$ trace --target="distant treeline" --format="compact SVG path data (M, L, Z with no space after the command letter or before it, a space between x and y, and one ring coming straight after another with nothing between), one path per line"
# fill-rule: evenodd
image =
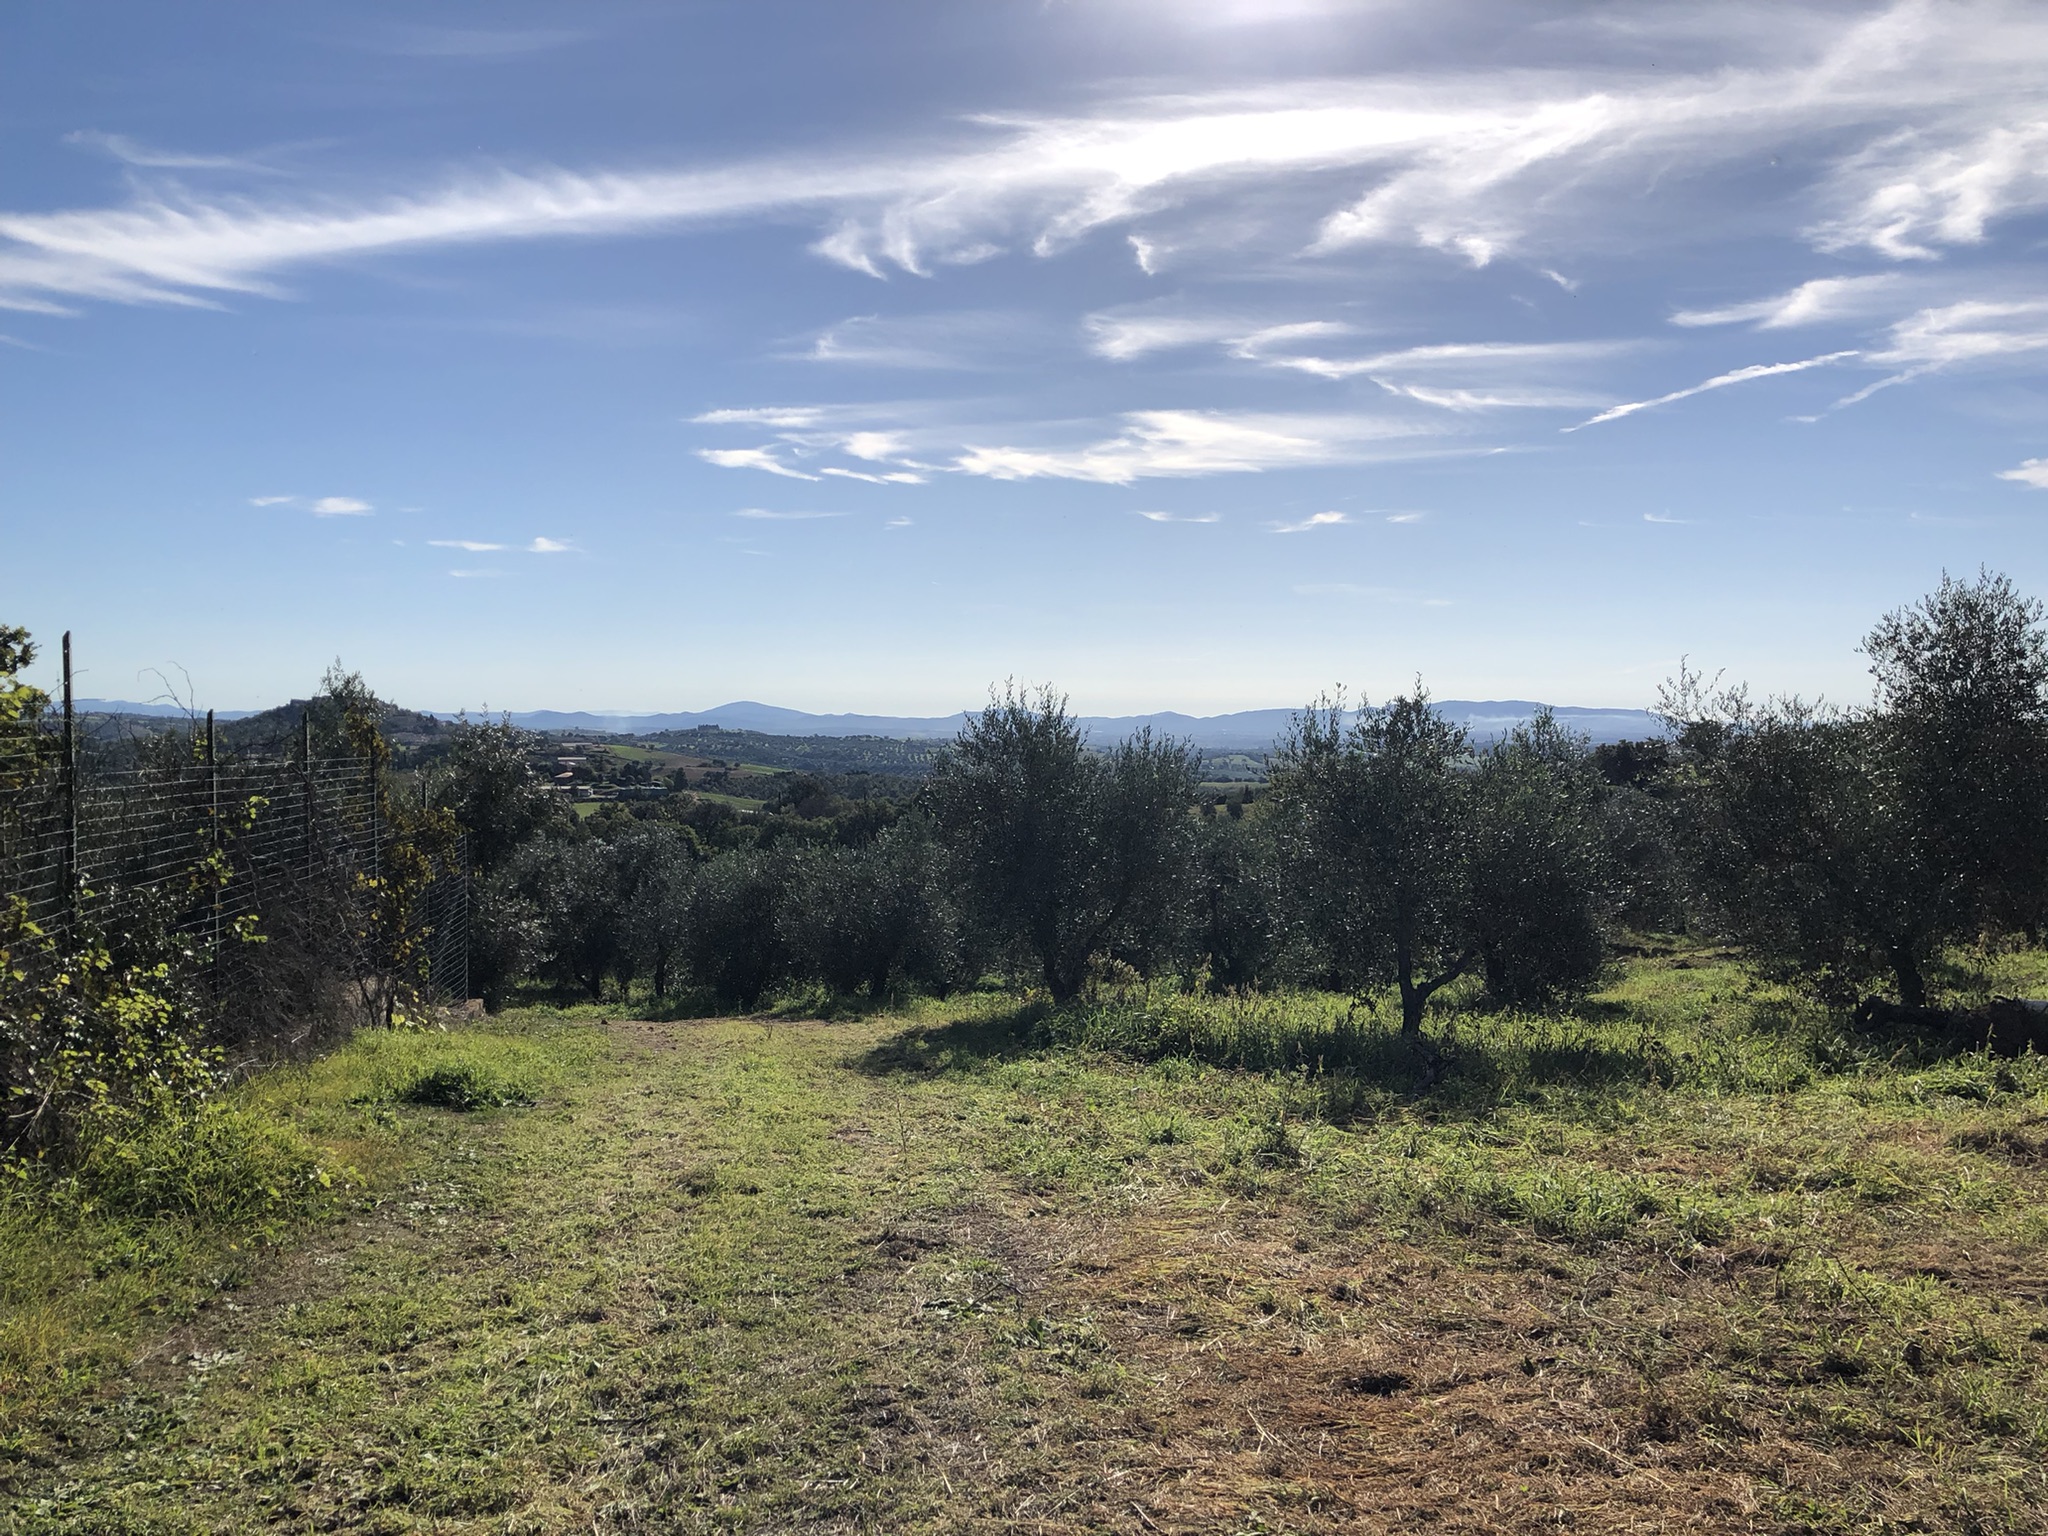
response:
M1988 573L1886 616L1866 640L1876 699L1860 710L1765 700L1685 670L1665 690L1665 737L1593 748L1546 715L1480 748L1434 710L1423 689L1367 709L1330 697L1301 711L1258 788L1203 794L1204 757L1183 744L1141 736L1094 751L1057 693L1007 691L929 758L913 796L848 792L929 749L873 739L832 739L759 815L682 797L575 821L531 774L521 733L501 724L462 731L424 791L468 829L479 876L472 975L493 998L531 974L599 996L644 980L658 993L695 985L746 1008L785 984L824 985L844 992L947 991L994 975L1069 999L1098 977L1146 977L1211 988L1305 985L1395 995L1405 1030L1418 1030L1432 996L1463 982L1499 1005L1537 1006L1591 987L1625 936L1675 931L1741 943L1759 968L1845 1002L1876 986L1915 1006L1954 946L2038 939L2048 911L2048 649L2041 605ZM800 764L792 739L698 730L657 739L675 751Z

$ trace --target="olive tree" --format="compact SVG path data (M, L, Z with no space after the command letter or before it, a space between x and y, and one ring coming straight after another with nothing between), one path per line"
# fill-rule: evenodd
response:
M783 917L795 889L796 855L787 845L768 849L738 848L714 857L702 866L693 885L680 950L694 978L712 989L723 1000L750 1010L779 982L787 978L791 970Z
M471 866L486 878L504 866L516 851L564 813L560 801L529 764L533 738L506 721L473 724L465 722L458 730L451 749L429 790L434 801L452 811L467 837Z
M1562 728L1546 708L1527 726L1514 728L1481 754L1471 776L1467 828L1466 868L1471 936L1479 951L1488 995L1501 1004L1534 1005L1582 992L1598 978L1606 958L1605 923L1614 884L1604 843L1601 783L1592 766L1586 740Z
M866 844L807 850L797 859L795 889L783 915L785 940L799 969L847 995L865 987L871 999L884 998L894 982L907 982L945 992L960 981L965 951L960 916L953 898L947 860L921 819L911 817Z
M2022 597L2007 577L1982 570L1974 583L1943 576L1933 594L1884 616L1863 643L1876 684L1876 713L1896 776L1901 808L1940 879L1954 885L1964 919L1987 929L2038 933L2048 895L2048 630L2041 601Z
M1194 861L1194 897L1189 946L1206 965L1212 989L1248 988L1258 984L1274 959L1278 935L1275 908L1275 851L1270 819L1260 815L1245 816L1240 809L1239 815L1206 815L1198 828Z
M1878 686L1872 708L1840 711L1779 699L1755 706L1740 688L1716 689L1685 669L1666 689L1662 709L1676 729L1686 762L1688 854L1724 929L1750 946L1759 963L1843 1001L1882 976L1907 1006L1925 1005L1929 964L1949 945L1995 931L2038 931L2048 876L2048 638L2040 602L2020 597L2006 578L1984 573L1972 584L1944 578L1936 592L1883 618L1863 644Z
M1027 952L1055 1001L1077 995L1092 957L1109 954L1147 964L1169 945L1185 895L1197 764L1192 748L1143 733L1103 753L1089 750L1064 698L1048 688L1029 694L1009 686L963 729L935 766L922 796L942 840L955 856L967 897L991 933Z
M1429 999L1480 960L1482 950L1469 918L1467 808L1470 796L1462 767L1469 751L1464 731L1438 714L1419 683L1413 694L1349 714L1340 695L1297 714L1273 761L1270 801L1280 839L1294 922L1328 983L1356 990L1392 981L1400 992L1403 1034L1419 1034Z

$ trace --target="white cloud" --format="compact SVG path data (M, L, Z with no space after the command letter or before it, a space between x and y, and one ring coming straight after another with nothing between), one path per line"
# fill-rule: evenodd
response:
M1701 213L1691 199L1646 200L1642 187L1657 176L1748 166L1782 146L1818 163L1789 205L1821 208L1807 235L1818 247L1910 261L1981 242L1994 223L2048 206L2048 17L2026 4L1943 5L1907 0L1878 11L1806 12L1746 60L1699 42L1696 16L1683 7L1638 23L1628 66L1589 53L1547 69L1414 70L1112 101L1078 113L978 117L938 148L836 154L817 150L748 162L664 170L466 173L372 199L320 192L268 198L211 198L174 186L140 187L124 205L0 215L0 290L16 305L87 297L120 302L202 302L219 293L275 293L282 274L305 263L463 243L616 235L687 223L808 210L830 230L814 248L856 270L922 272L1016 248L1051 255L1097 229L1181 210L1240 199L1247 188L1289 199L1268 240L1274 254L1293 254L1308 235L1321 253L1377 242L1445 252L1468 263L1612 245L1645 228L1692 240ZM1155 236L1132 250L1154 265Z
M901 433L874 431L860 431L850 434L841 440L842 449L851 456L873 462L887 462L900 459L906 449Z
M883 473L875 473L853 470L841 467L826 467L820 470L821 475L849 479L878 485L899 484L925 484L925 476L911 471L894 471Z
M730 468L754 468L780 476L814 482L818 477L785 465L776 459L770 447L738 449L698 449L698 456L713 465Z
M2034 458L2023 461L2018 467L1998 473L1998 478L2024 484L2034 488L2048 490L2048 458Z
M1042 345L1041 329L1019 315L998 311L945 311L936 313L891 316L869 315L852 317L823 330L801 356L810 361L912 369L970 370L986 368Z
M736 511L733 515L742 519L774 521L804 521L837 518L846 514L836 511L787 511L756 508L744 508Z
M1348 524L1352 521L1349 515L1341 511L1325 511L1311 515L1305 519L1292 523L1275 522L1271 526L1273 533L1289 534L1307 531L1320 527Z
M1121 434L1077 450L1013 447L969 447L952 465L961 472L1008 480L1045 477L1118 484L1154 477L1184 477L1349 462L1375 455L1371 444L1418 437L1414 424L1367 417L1314 417L1155 410L1126 413Z
M1129 361L1155 352L1229 340L1246 335L1246 323L1243 318L1136 311L1106 311L1087 316L1082 323L1090 352L1114 361Z
M783 427L807 427L819 422L826 413L819 407L769 407L761 408L721 409L709 411L690 418L694 424L744 424Z
M500 577L504 574L502 570L491 568L459 568L449 570L448 576L459 579L484 579Z
M315 516L345 516L368 515L373 511L372 505L357 498L342 496L330 496L317 499L311 504L311 510Z
M1892 324L1886 345L1864 354L1871 363L1898 370L1834 401L1829 412L1861 403L1881 391L1952 367L2023 362L2048 349L2048 300L1968 300L1921 310ZM1812 422L1819 416L1803 416L1794 419Z
M1991 221L2024 210L2038 210L2048 198L2048 119L2036 94L2031 119L1982 127L1959 122L1947 133L1929 135L1907 130L1889 135L1849 161L1839 181L1842 211L1812 227L1813 242L1825 251L1864 247L1898 260L1934 259L1940 247L1982 244Z
M1895 292L1900 278L1892 272L1851 277L1815 279L1801 284L1788 292L1763 299L1711 309L1679 311L1670 317L1673 324L1692 328L1754 321L1759 329L1774 329L1865 316Z
M160 149L142 143L126 135L90 130L79 130L65 135L64 142L101 153L128 165L150 169L221 169L243 171L259 171L267 169L256 162L235 157L196 154Z
M1171 512L1151 510L1140 510L1135 514L1142 518L1157 523L1212 524L1218 523L1223 519L1220 513L1212 512L1197 514L1176 514Z
M1677 517L1667 514L1645 512L1641 517L1645 523L1672 525L1689 525L1692 520Z
M887 521L883 526L887 529L897 529L912 526L914 521L908 517L895 517Z
M574 552L576 546L571 542L557 540L543 536L536 536L525 548L525 552L542 555Z
M1583 422L1561 429L1572 432L1710 391L1757 379L1802 371L1838 362L1861 355L1853 349L1792 362L1754 365L1726 372L1695 385L1649 399L1617 405Z
M430 547L458 549L467 552L503 552L509 547L501 543L466 540L427 540Z
M1231 349L1237 357L1334 380L1365 376L1391 394L1437 408L1466 412L1510 408L1584 408L1605 403L1612 397L1589 387L1578 378L1589 366L1629 350L1634 343L1614 341L1577 341L1534 343L1485 342L1433 344L1356 357L1334 358L1293 350L1293 344L1344 333L1349 328L1325 321L1269 327L1239 339Z
M250 505L258 507L268 507L280 505L289 505L295 502L297 498L291 495L269 495L248 498Z
M1422 522L1432 515L1426 511L1402 511L1385 514L1385 521L1394 524L1410 524Z
M1945 367L1960 363L1990 361L2048 350L2048 299L2013 301L1971 300L1925 309L1894 324L1887 347L1870 354L1874 364L1920 367Z

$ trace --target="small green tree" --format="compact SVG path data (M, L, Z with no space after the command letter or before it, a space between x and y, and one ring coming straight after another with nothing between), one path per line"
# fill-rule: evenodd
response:
M543 966L559 981L578 985L594 1000L602 998L605 981L630 964L626 906L613 847L597 839L541 841L528 846L515 863L518 893L532 906Z
M1894 771L1901 812L1935 877L1958 888L1955 897L1963 919L1987 930L2038 932L2048 909L2048 626L2041 601L2020 596L2008 577L1982 570L1973 583L1943 575L1935 592L1882 618L1862 644L1876 684L1875 721Z
M1471 778L1466 873L1472 937L1479 949L1489 996L1499 1004L1538 1005L1585 991L1599 976L1606 960L1605 923L1613 882L1603 838L1601 782L1592 767L1586 740L1562 728L1546 707L1527 726L1514 728L1481 755Z
M795 875L793 850L782 847L768 849L740 848L711 859L702 868L693 889L682 949L692 975L724 1000L749 1010L792 970L781 917L792 896Z
M686 933L702 849L692 830L651 819L629 823L611 841L611 854L624 930L626 961L618 970L623 985L631 973L645 969L658 997L669 994Z
M0 789L19 786L22 775L32 773L47 754L49 744L40 728L41 717L50 704L47 693L19 680L19 674L34 662L37 652L27 629L0 624Z
M1193 863L1196 887L1190 947L1207 968L1211 988L1218 991L1256 986L1274 959L1277 939L1275 868L1276 852L1269 819L1261 815L1244 816L1242 802L1231 803L1238 815L1206 815L1198 826Z
M1944 580L1930 597L1884 617L1864 644L1877 682L1874 708L1839 711L1781 699L1754 706L1741 688L1716 688L1686 669L1666 688L1662 708L1683 749L1688 856L1723 929L1748 944L1759 964L1841 1002L1882 976L1907 1006L1925 1005L1929 964L1949 945L1995 932L2038 929L2048 877L2048 639L2041 603L2020 597L2006 578L1983 573L1974 584Z
M964 952L961 920L952 896L946 858L920 817L899 821L877 839L857 847L833 846L807 851L795 860L793 897L784 910L785 940L798 968L846 995L865 987L870 999L884 998L894 982L908 982L943 991L958 983Z
M1418 1034L1431 997L1461 976L1482 956L1469 912L1467 785L1459 770L1469 753L1464 731L1438 714L1418 681L1415 691L1378 708L1360 707L1350 724L1341 694L1297 715L1274 760L1271 792L1295 923L1330 982L1353 990L1393 981L1401 998L1403 1034Z
M1047 688L1030 695L1010 685L967 725L934 766L923 800L943 841L955 855L968 896L988 930L1028 953L1055 1001L1077 995L1092 957L1111 954L1145 963L1168 944L1186 895L1198 763L1190 747L1141 734L1102 754L1089 751L1064 697Z
M566 813L560 799L531 767L532 737L505 721L462 724L445 763L429 789L433 802L451 809L466 836L471 867L486 879L504 866L517 850Z

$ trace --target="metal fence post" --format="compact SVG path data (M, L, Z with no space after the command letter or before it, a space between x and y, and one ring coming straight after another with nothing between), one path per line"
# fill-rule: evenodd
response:
M217 1003L220 997L222 889L224 884L219 857L222 845L218 764L216 748L215 711L207 711L205 757L208 785L210 851L213 856L212 880L211 946Z
M462 904L460 929L462 942L462 980L461 1001L466 1002L470 996L470 947L468 938L470 918L470 888L471 874L468 837L465 833L459 841L459 863L461 878L459 889Z
M304 876L309 889L315 873L315 832L316 810L311 748L312 742L309 708L302 711L301 730L301 764L304 793L303 834L304 846Z
M77 929L79 900L78 859L79 845L76 742L71 631L66 630L62 639L62 679L63 705L62 764L65 818L61 849L61 885L70 927L74 937Z

